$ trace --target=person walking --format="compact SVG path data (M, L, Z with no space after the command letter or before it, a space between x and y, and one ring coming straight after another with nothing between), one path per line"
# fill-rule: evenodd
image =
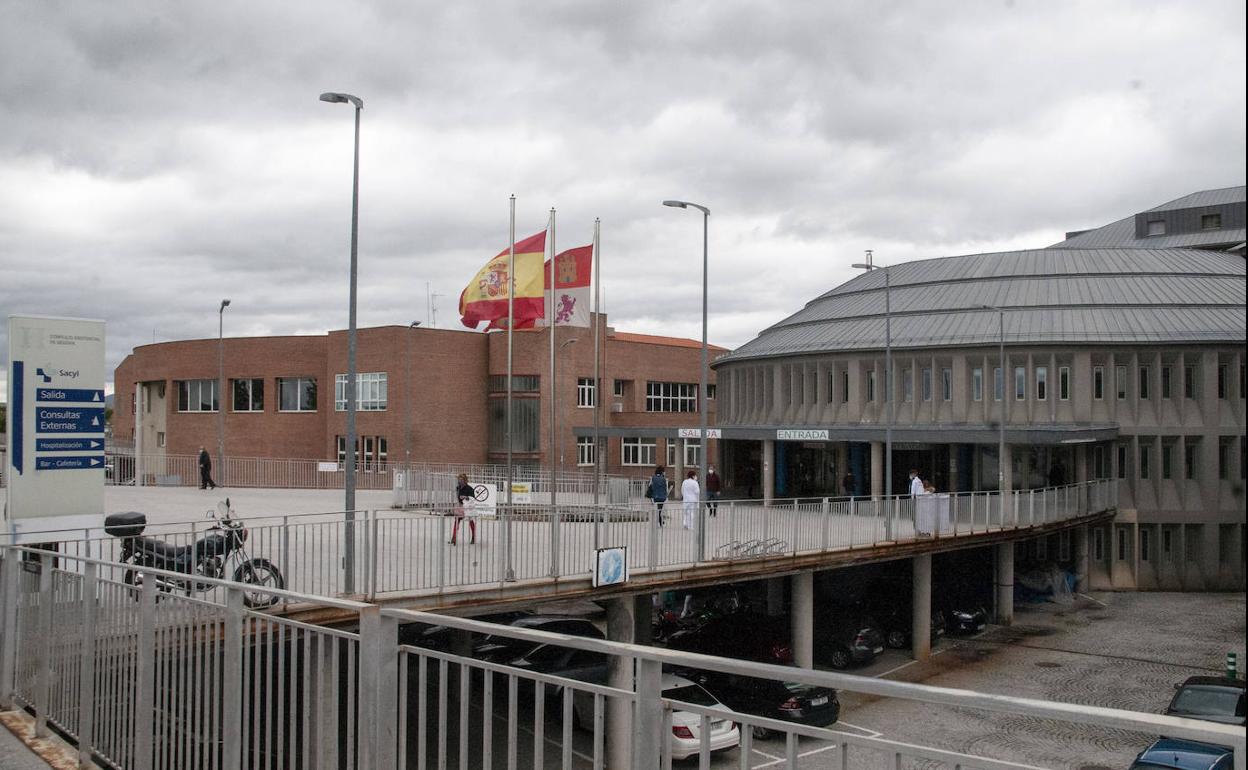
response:
M700 499L700 489L697 479L697 471L690 470L681 485L682 501L682 519L683 529L692 530L694 519Z
M217 486L211 476L212 466L211 458L209 454L202 445L199 450L198 459L198 464L200 475L200 489L215 489Z
M717 515L717 501L720 499L722 486L720 477L715 471L714 466L708 466L708 470L706 480L708 514L713 517Z
M917 469L912 468L909 473L910 479L910 494L914 497L919 497L925 493L925 488L924 483L920 477Z
M847 470L842 480L842 496L851 497L855 495L855 478L852 470Z
M469 515L466 510L475 503L475 497L473 487L468 481L466 474L459 474L457 481L456 497L457 501L454 511L455 519L449 544L457 546L457 538L460 526L467 516L468 527L471 535L470 544L475 544L476 534L476 525L475 518Z
M665 523L663 510L668 494L667 478L664 474L665 469L661 464L655 467L655 472L651 479L645 495L652 500L656 507L658 524L661 528Z

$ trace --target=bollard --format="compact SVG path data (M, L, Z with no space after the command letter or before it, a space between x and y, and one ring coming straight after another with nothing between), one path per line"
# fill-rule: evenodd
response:
M1232 680L1237 679L1237 656L1235 652L1228 652L1226 659L1226 672L1227 678Z

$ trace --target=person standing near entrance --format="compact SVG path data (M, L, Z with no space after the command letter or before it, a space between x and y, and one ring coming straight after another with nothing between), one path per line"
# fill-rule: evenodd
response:
M717 501L720 499L722 486L720 477L715 471L714 467L708 467L706 482L708 514L713 517L717 515Z
M842 480L842 492L843 496L850 497L854 496L855 492L855 478L852 470L847 470Z
M198 459L198 464L200 475L200 489L215 489L217 486L211 476L212 466L211 458L209 454L202 445L199 450Z
M646 497L651 499L656 506L658 526L664 526L663 508L667 499L668 487L663 465L655 467L655 472L650 481L646 493Z
M917 469L912 468L909 473L910 479L910 494L915 497L922 496L925 492L924 483L920 477Z
M681 485L682 501L682 523L685 530L692 530L694 519L700 499L700 488L696 477L697 471L690 470Z

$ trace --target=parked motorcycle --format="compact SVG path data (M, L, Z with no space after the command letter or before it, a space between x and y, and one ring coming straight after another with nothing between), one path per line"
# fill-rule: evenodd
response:
M145 577L143 567L187 574L186 579L155 576L157 589L164 593L181 592L189 596L197 592L205 592L214 587L211 583L196 581L195 577L225 579L231 567L233 582L283 590L285 582L281 571L267 559L250 557L245 547L249 533L241 520L234 518L228 498L214 511L208 511L208 517L214 522L204 537L189 546L176 546L157 539L141 537L147 523L145 515L139 512L111 513L105 520L105 532L122 540L122 561L136 566L125 571L124 580L127 585L141 585ZM261 609L273 606L280 600L269 593L244 591L244 603L248 608Z

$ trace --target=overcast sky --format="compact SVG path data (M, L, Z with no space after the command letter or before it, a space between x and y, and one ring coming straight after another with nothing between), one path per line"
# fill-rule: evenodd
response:
M1245 5L1244 0L936 2L480 2L48 2L0 0L0 311L107 319L109 371L137 344L216 336L218 302L227 296L226 335L321 333L347 324L352 124L350 107L317 101L321 91L346 91L362 97L359 325L427 323L426 286L438 293L438 327L459 327L456 296L485 260L507 246L508 195L518 195L518 237L538 232L555 206L559 249L590 242L594 217L601 217L605 308L619 330L700 337L701 223L696 213L661 207L664 198L693 200L711 208L710 340L733 348L851 275L867 247L882 262L1039 246L1197 190L1245 183Z

